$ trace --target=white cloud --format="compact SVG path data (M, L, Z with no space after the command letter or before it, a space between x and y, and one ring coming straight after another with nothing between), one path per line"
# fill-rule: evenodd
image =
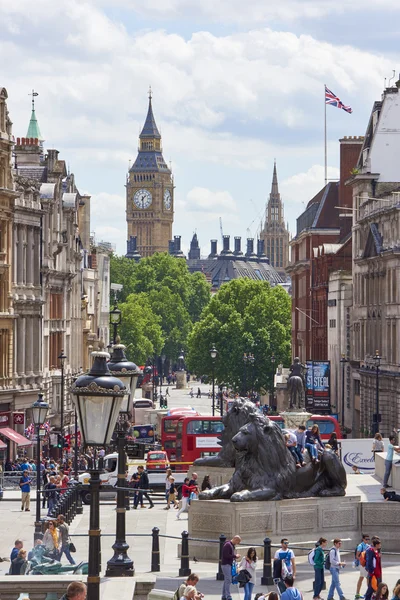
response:
M308 202L320 191L323 186L324 178L324 166L315 164L305 172L298 173L284 180L280 185L280 192L285 204L286 214L291 217L294 211L296 218L306 207ZM338 180L340 173L338 168L328 167L327 174L329 180Z
M195 212L218 213L228 211L237 212L237 205L229 192L225 191L212 191L208 189L200 187L196 187L189 191L185 205L187 210Z

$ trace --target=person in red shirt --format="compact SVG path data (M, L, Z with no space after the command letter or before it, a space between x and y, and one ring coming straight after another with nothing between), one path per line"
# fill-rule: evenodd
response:
M372 545L366 550L366 570L368 574L367 580L368 584L367 591L365 595L365 600L371 600L372 595L374 592L372 585L372 578L375 577L377 581L377 584L381 583L382 579L381 552L381 542L379 538L374 535L371 540Z
M65 474L63 470L60 470L59 473L61 484L60 488L61 492L62 493L63 493L67 490L69 479L67 475Z
M190 495L191 493L196 491L197 488L198 487L194 485L190 486L189 483L189 478L186 477L182 486L182 500L181 498L182 505L179 511L178 511L176 519L179 520L180 518L180 514L183 512L187 512L189 504L188 505Z

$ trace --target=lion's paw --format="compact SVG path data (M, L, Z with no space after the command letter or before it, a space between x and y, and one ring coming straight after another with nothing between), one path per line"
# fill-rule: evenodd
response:
M241 502L248 501L250 498L250 492L247 490L240 492L236 492L236 493L232 495L230 500L233 502Z

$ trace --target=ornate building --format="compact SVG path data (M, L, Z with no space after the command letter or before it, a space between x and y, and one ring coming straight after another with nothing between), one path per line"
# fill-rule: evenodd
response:
M264 227L260 233L260 239L264 241L265 252L270 261L270 264L277 270L281 277L286 278L285 271L289 261L289 231L285 226L283 204L279 192L276 165L276 161L274 164L273 177L271 191L266 211L266 217Z
M149 256L157 252L167 252L172 235L172 230L174 207L174 191L173 178L171 172L163 158L161 136L155 122L152 107L152 98L150 90L148 113L139 140L138 156L129 171L127 182L127 218L128 240L135 236L137 240L137 252L144 257Z

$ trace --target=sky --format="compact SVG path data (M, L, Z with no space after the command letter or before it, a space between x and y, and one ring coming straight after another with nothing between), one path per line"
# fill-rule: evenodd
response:
M277 162L279 187L291 233L295 235L296 219L324 183L324 84L354 109L352 114L327 106L328 148L328 178L338 178L339 137L364 134L374 100L379 100L386 81L397 81L400 68L399 31L400 3L396 0L246 0L87 0L17 0L0 0L0 86L7 89L9 111L15 137L26 136L30 115L32 89L37 90L36 113L46 148L56 148L75 176L79 192L91 194L91 228L97 239L114 243L118 254L126 254L125 187L127 170L137 154L138 136L147 112L149 84L152 88L154 116L162 135L164 159L172 166L175 185L175 210L173 235L181 235L184 251L196 230L203 254L209 253L209 239L216 238L221 248L220 218L224 235L236 236L255 237L262 221L271 186L274 158Z

